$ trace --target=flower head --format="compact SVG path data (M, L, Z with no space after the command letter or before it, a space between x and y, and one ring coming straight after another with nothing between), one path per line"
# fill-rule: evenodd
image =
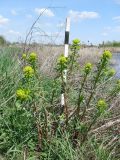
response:
M114 69L110 69L108 72L108 74L111 78L114 74L115 76L116 71Z
M27 57L27 56L24 52L22 55L22 59L26 59Z
M62 65L67 63L67 57L66 57L63 55L62 54L58 60L58 62Z
M91 71L92 67L92 64L91 63L87 63L84 68L86 74L87 74Z
M99 111L101 113L105 111L107 107L107 104L104 99L100 99L97 103L97 108Z
M73 42L73 44L79 45L80 44L80 40L78 39L74 39Z
M30 91L28 90L23 89L19 89L16 91L16 95L18 99L22 100L26 100L29 96Z
M112 54L109 50L105 50L103 54L102 53L102 58L105 59L111 59L112 58Z
M31 61L35 61L37 58L37 54L34 52L32 52L29 57L30 62Z
M26 66L23 68L23 72L26 77L29 77L33 76L34 72L34 69L30 66Z
M120 78L118 81L117 79L117 84L120 85Z
M119 90L120 92L120 79L118 80L117 81L117 87Z

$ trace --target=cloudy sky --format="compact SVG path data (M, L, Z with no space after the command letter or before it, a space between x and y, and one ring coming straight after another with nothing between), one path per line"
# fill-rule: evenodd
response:
M34 40L41 41L44 39L44 41L48 41L61 42L64 38L65 18L70 15L71 21L70 41L71 39L78 38L87 43L88 39L91 43L99 43L103 41L111 40L116 40L120 41L120 0L0 0L0 34L6 37L10 41L23 41L32 24L39 15L44 11L43 15L40 18L34 29L33 37Z

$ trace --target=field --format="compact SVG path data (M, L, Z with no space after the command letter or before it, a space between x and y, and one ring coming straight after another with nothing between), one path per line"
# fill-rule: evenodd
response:
M119 141L120 127L120 81L114 77L115 72L109 64L116 63L111 60L111 54L108 50L104 51L105 48L98 48L94 47L88 48L80 48L80 43L78 39L75 39L72 44L69 51L69 57L67 58L61 55L64 51L64 47L54 46L32 46L31 45L27 53L23 53L22 47L12 46L5 46L0 48L0 127L0 160L79 160L118 160L120 157L120 145ZM61 107L61 92L64 93L65 105ZM118 52L120 48L108 48L113 52ZM64 72L67 68L67 83L64 79Z

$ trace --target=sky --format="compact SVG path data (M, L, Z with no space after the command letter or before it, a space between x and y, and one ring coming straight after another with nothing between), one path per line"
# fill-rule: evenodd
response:
M0 0L0 35L4 36L8 40L12 42L17 41L24 42L26 36L30 28L39 15L44 11L44 12L34 27L32 36L32 40L40 43L44 42L51 43L63 43L64 39L65 24L66 18L69 16L71 20L70 33L70 42L75 38L80 38L81 42L90 43L96 44L101 43L104 41L114 41L112 40L120 41L120 0Z

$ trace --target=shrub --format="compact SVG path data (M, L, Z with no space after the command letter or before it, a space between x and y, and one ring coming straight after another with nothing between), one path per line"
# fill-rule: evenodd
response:
M0 36L0 45L5 45L6 43L6 41L4 37L2 36Z

